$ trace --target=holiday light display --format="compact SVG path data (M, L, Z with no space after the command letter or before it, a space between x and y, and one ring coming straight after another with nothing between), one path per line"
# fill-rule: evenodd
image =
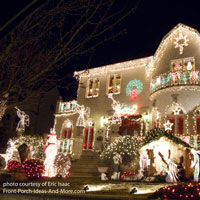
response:
M23 111L21 111L18 107L14 107L17 109L17 114L20 119L20 122L19 120L18 124L16 128L16 131L19 133L21 133L25 131L25 126L29 126L30 124L30 120L28 115Z
M20 168L21 167L21 163L17 160L11 160L7 162L7 169L10 170L16 170Z
M25 161L24 161L22 165L22 167L28 178L32 179L36 178L40 178L42 175L44 168L43 162L39 160L35 159L30 159Z
M194 111L193 115L193 119L194 123L193 128L194 133L199 134L200 132L200 125L199 123L198 125L198 120L200 124L200 106L200 105L197 105L196 109Z
M44 176L53 177L55 177L57 173L57 170L54 164L55 158L57 154L57 141L55 129L53 128L54 129L50 129L50 133L49 138L47 142L47 144L44 150L43 151L43 155L44 153L46 157L45 158L44 164L45 168L44 172Z
M0 154L5 159L6 163L10 160L16 160L20 161L18 150L18 147L23 144L25 143L26 144L30 147L31 153L31 157L38 159L41 159L42 157L42 152L43 148L42 139L41 137L35 137L27 135L21 135L21 136L13 138L8 140L6 152L5 154Z
M88 107L84 108L86 107L83 105L81 105L77 104L77 106L75 110L77 114L78 113L79 114L76 124L76 126L85 127L86 125L86 119L89 117L90 113L90 108Z
M183 35L183 34L181 31L178 36L179 37L176 37L174 42L175 46L175 48L179 48L179 54L183 54L183 50L185 46L188 46L189 38L188 40L187 35Z
M183 105L179 103L175 102L174 102L171 104L166 106L164 114L164 121L167 121L168 116L171 115L172 117L175 116L173 117L178 117L178 116L180 113L183 118L183 121L185 126L184 131L184 133L189 134L189 119L188 121L189 117L187 113L186 115L186 111L183 109ZM179 133L175 131L174 135L175 134L178 135ZM171 111L171 113L168 112ZM175 122L176 124L176 119Z
M100 156L101 159L108 162L112 162L112 160L116 153L118 153L121 155L123 163L125 164L128 162L130 162L130 158L134 158L139 157L139 155L138 151L142 144L137 137L127 135L125 136L120 136L116 138L114 142L113 142L104 150Z
M59 111L62 112L66 113L70 112L74 112L77 105L77 101L73 100L72 101L66 102L60 102L59 107Z
M147 67L148 69L148 70L145 71L148 78L150 74L149 72L149 63L152 61L153 57L154 56L150 56L145 58L139 59L137 59L129 61L113 64L101 67L94 68L89 70L89 73L85 73L84 74L85 70L79 71L75 71L74 74L75 77L79 76L79 79L84 78L97 76L104 75L107 73L116 73L120 71L126 71L134 69Z
M6 103L7 104L8 93L7 95L6 93L3 97L3 98L0 102L0 122L5 113L7 107Z
M115 100L113 97L113 94L109 94L108 97L109 98L113 101L112 105L111 105L113 110L115 111L113 115L112 114L111 122L109 123L114 124L121 124L121 110L123 106L124 105L120 104L120 102Z
M170 31L164 38L161 42L155 54L154 55L152 60L150 60L147 70L148 77L155 71L158 66L156 63L158 63L163 56L166 49L167 49L169 42L174 42L174 38L176 38L179 33L186 34L190 34L192 38L196 40L196 42L198 42L200 41L199 32L192 28L184 25L180 23ZM182 46L184 47L185 45L183 46L184 43L185 42L180 41L180 45ZM177 48L179 48L178 46ZM180 51L179 52L180 54Z
M166 199L184 199L182 200L189 199L199 199L200 197L200 183L182 183L178 184L174 184L170 186L165 186L159 189L148 198L153 199L159 199L157 200Z
M62 178L68 177L69 171L69 170L71 167L71 163L70 159L66 154L62 153L58 153L55 158L55 163L54 163L57 170L57 176L59 176L64 177Z
M133 79L135 80L131 80L127 85L126 90L126 95L129 96L129 100L131 100L132 101L137 99L139 94L142 92L143 88L143 83L139 80Z
M170 87L176 85L176 86L189 85L200 85L200 78L199 71L180 71L178 72L169 72L159 75L160 81L160 82L157 81L158 77L152 79L151 84L151 92L153 93L160 89L165 89L163 88Z

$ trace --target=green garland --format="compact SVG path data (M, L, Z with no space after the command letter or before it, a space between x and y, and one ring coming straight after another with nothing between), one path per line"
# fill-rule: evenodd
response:
M151 129L147 134L143 141L143 146L148 144L154 141L158 140L162 137L166 137L174 142L174 143L179 144L185 147L190 148L192 147L186 143L182 140L173 135L174 134L170 132L170 133L167 132L163 129L157 128L153 128L155 129Z

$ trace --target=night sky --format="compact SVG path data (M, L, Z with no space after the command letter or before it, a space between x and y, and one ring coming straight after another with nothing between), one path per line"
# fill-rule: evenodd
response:
M129 60L140 58L153 55L158 47L163 37L175 26L180 23L190 26L200 31L200 8L197 1L179 0L141 0L140 4L136 11L119 25L114 31L118 31L120 29L126 29L126 34L121 35L106 43L98 47L93 54L90 61L89 56L79 57L73 64L71 71L80 70L96 67ZM16 1L12 0L8 0L1 4L0 10L1 12L0 24L1 26L13 16L27 5L32 0L24 0Z
M127 33L116 38L97 48L93 55L89 64L87 57L79 62L79 67L78 64L76 70L83 69L87 66L90 68L98 66L105 65L128 60L149 56L153 55L162 39L171 29L179 23L182 23L192 27L200 31L200 8L198 5L198 1L178 0L171 1L169 0L142 0L138 8L135 13L128 17L119 27L123 29L125 28ZM11 0L6 0L0 7L1 14L0 23L1 26L8 20L23 8L28 3L32 0L21 0L17 1Z

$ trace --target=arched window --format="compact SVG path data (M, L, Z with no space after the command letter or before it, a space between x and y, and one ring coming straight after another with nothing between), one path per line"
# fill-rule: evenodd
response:
M182 108L179 104L175 103L170 106L170 108L168 105L167 116L167 120L169 120L171 124L172 123L173 123L172 130L172 131L174 134L183 135L185 131L185 115Z
M83 145L83 150L89 150L93 149L93 145L94 133L94 122L91 120L89 120L87 124L87 127L84 128L84 132Z
M61 138L60 145L60 151L64 153L72 153L72 147L73 143L72 136L72 129L73 131L72 127L73 129L72 122L70 120L66 120L63 124L61 131L61 133L60 140Z

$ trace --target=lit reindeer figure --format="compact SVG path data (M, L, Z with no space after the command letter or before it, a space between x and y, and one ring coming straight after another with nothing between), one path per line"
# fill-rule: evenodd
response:
M17 114L20 119L20 122L19 120L18 124L16 128L16 131L19 133L23 133L25 130L25 126L29 126L30 124L30 120L28 115L23 111L21 111L18 107L14 107L17 109Z
M79 115L76 123L76 126L85 127L86 123L86 117L87 119L90 113L90 108L88 107L84 108L86 107L83 105L78 105L77 103L76 111Z

